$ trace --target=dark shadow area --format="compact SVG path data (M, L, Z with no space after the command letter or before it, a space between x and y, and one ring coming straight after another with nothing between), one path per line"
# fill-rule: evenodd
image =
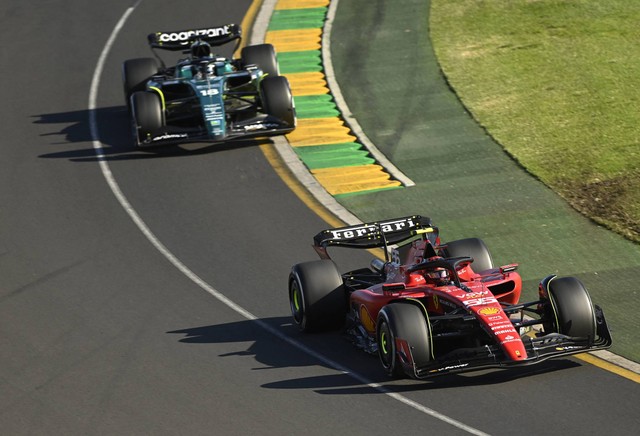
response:
M292 325L290 317L277 317L251 321L243 321L225 324L205 326L171 331L166 333L183 335L179 342L190 344L253 342L248 348L219 356L244 355L254 358L268 368L285 368L318 365L333 367L326 362L334 362L348 369L353 375L342 373L322 376L291 379L262 385L270 389L313 389L322 394L365 394L391 392L399 393L435 389L445 389L469 386L485 386L506 383L521 378L580 367L580 363L566 358L546 361L538 364L504 369L486 370L461 374L443 375L420 381L408 379L396 380L389 378L384 373L376 356L370 356L356 349L338 333L315 334L309 335L300 333L296 327ZM266 330L272 330L301 346L289 352L283 352L281 347L274 347L273 336ZM327 361L319 361L306 351L307 349L324 357ZM382 385L382 389L369 386L366 383L377 383Z
M215 143L194 143L164 146L145 149L139 149L135 147L131 133L129 114L125 105L94 109L94 115L97 120L102 159L106 161L176 157L220 152L268 143L269 139L249 139ZM56 159L68 159L74 162L95 162L99 160L96 148L94 150L90 124L91 111L87 109L75 111L46 114L34 115L34 124L65 125L60 130L40 135L44 137L58 136L60 141L51 141L49 145L83 143L84 148L41 154L39 158Z

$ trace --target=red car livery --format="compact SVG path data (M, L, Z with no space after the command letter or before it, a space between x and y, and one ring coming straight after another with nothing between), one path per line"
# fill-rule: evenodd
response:
M385 371L391 376L407 376L420 379L435 375L491 367L504 367L537 363L546 359L610 347L612 342L602 309L592 303L588 291L577 278L551 275L540 281L537 301L520 303L522 280L515 264L495 267L489 251L482 240L473 237L441 244L438 230L428 218L416 215L377 222L325 230L314 236L314 247L322 260L295 264L289 276L289 299L294 320L303 332L343 329L356 346L371 354L377 354ZM327 252L327 247L383 248L385 259L374 258L369 267L340 274Z

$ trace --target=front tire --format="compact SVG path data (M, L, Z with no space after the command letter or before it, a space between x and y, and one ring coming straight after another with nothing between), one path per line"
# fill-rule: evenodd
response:
M329 260L322 260L298 264L293 267L289 277L289 298L291 310L295 323L299 326L300 330L306 332L316 332L340 329L344 324L347 308L347 299L344 289L342 278L333 262Z
M591 344L594 341L596 332L596 322L595 313L589 293L583 283L575 277L552 278L547 284L548 294L547 322L545 324L545 328L550 327L552 331L569 336L578 337L589 338Z
M291 127L295 127L296 121L294 103L288 80L283 76L270 77L270 76L263 79L260 84L262 104L264 112L283 121Z
M397 339L406 340L409 346L414 365L418 367L426 365L432 360L432 345L430 327L425 315L417 305L406 303L392 303L382 308L378 316L376 337L378 345L378 353L383 368L388 375L398 378L403 377L406 373L402 363L403 362L402 351L398 349ZM413 377L416 375L412 372L407 374Z
M479 272L494 268L492 257L485 243L480 238L469 238L448 242L442 252L443 257L472 257L474 260L471 266L474 272L479 273Z
M138 147L144 145L144 141L156 134L161 130L164 124L161 103L159 98L155 93L142 91L133 93L130 100L132 115L133 132L135 141Z
M128 105L131 95L135 92L145 90L147 80L152 76L158 73L158 63L156 59L152 58L137 58L124 61L122 69L122 76L125 99Z
M241 52L241 60L244 67L248 65L255 65L265 73L270 76L279 76L279 67L274 47L270 44L260 44L244 47Z

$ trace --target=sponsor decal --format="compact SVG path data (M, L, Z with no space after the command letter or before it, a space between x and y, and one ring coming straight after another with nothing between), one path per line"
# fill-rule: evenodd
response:
M177 134L164 134L153 138L152 141L158 141L162 140L177 139L186 138L189 136L185 133L181 133Z
M492 315L500 313L500 309L493 307L486 307L488 308L483 308L478 311L479 314L484 315Z
M515 350L515 354L518 358L519 356L520 358L521 354L519 350Z
M511 321L508 320L504 321L492 322L488 324L492 329L492 330L503 329L501 328L506 328L507 325L511 327L512 325Z
M470 364L468 363L462 363L464 364L451 365L436 369L430 371L428 372L432 373L447 371L466 367Z
M372 235L377 232L378 227L374 225L364 225L360 226L356 226L344 229L336 230L329 230L332 234L333 239L352 239ZM379 223L381 229L383 233L388 233L408 229L415 227L415 223L410 218L399 220Z
M495 304L499 303L497 299L493 297L481 297L483 298L478 298L466 300L463 301L463 304L468 307L471 307L491 304Z
M507 335L500 343L501 345L507 343L516 342L520 341L520 339L511 335Z
M249 131L265 130L266 128L266 126L261 124L253 124L251 125L247 125L243 127L245 131L251 132Z
M337 231L335 230L331 231L334 239L351 239L368 235L375 233L376 228L372 226L370 227L363 227L344 230Z
M158 33L157 36L159 42L186 42L195 37L201 36L211 38L230 34L229 25L224 25L226 26L215 28L209 28L185 31L164 33Z
M503 317L501 316L489 316L487 319L490 321L503 320ZM480 313L481 312L486 309L481 309ZM506 322L505 320L504 322ZM497 322L496 324L498 324Z
M439 309L439 300L438 296L434 294L433 297L433 301L434 307L436 310Z
M496 335L500 335L508 333L513 333L515 329L511 328L502 328L504 329L495 330L494 333ZM510 337L506 337L506 339L511 339L514 337L508 336ZM492 329L493 331L493 328Z
M566 351L578 349L582 349L585 347L573 346L566 346L564 347L556 347L555 349L558 351Z
M445 299L439 299L439 303L444 306L451 308L456 308L459 307L455 304Z
M463 296L464 300L465 299L479 298L486 295L489 295L489 291L484 290L486 291L472 292L468 293Z

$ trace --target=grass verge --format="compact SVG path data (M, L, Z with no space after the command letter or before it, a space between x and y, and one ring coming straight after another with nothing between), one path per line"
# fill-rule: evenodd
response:
M640 117L640 58L637 54L640 37L640 3L626 0L509 0L461 0L455 1L431 0L430 31L435 51L448 81L479 124L525 168L558 193L583 214L634 241L640 242L640 136L638 128Z

